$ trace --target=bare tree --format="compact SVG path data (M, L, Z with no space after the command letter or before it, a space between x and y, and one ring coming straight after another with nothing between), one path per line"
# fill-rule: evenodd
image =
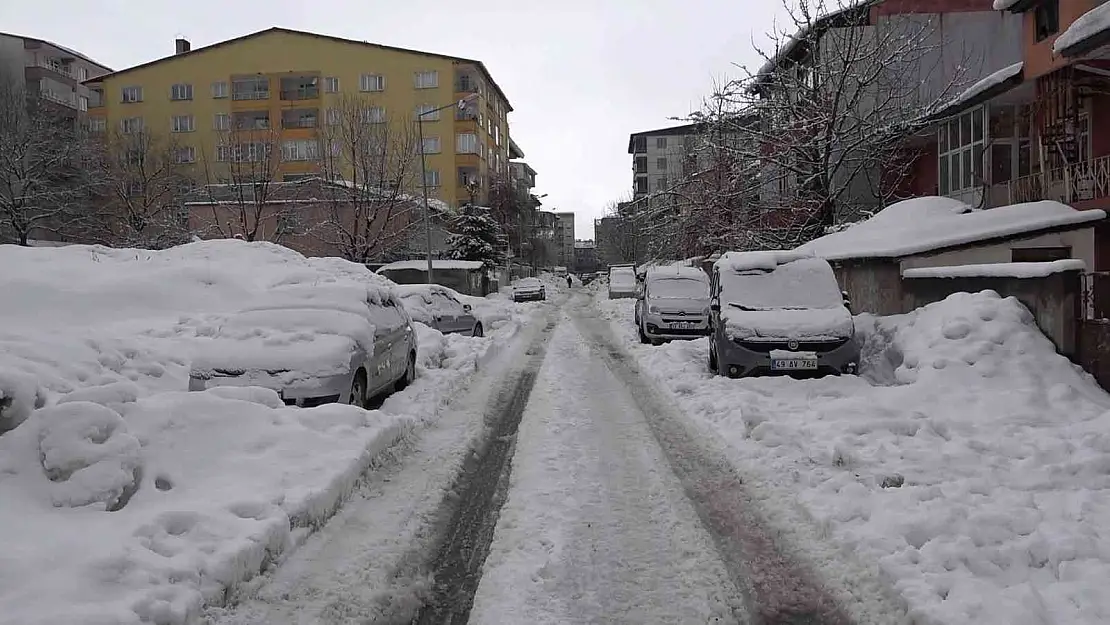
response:
M251 117L247 113L231 119L231 127L218 131L216 146L202 146L197 178L201 184L191 195L190 209L202 213L197 219L204 224L203 229L216 236L256 241L280 242L283 237L297 229L301 211L296 198L282 192L291 188L278 180L281 159L290 157L284 153L280 134L274 127L267 113L266 117ZM316 145L311 141L303 145Z
M732 153L741 172L753 161L760 162L757 190L737 185L735 190L760 199L740 216L738 238L750 238L749 245L762 248L790 248L821 234L833 224L855 220L883 206L908 173L913 156L905 151L910 138L921 131L924 118L949 101L968 64L941 65L940 40L928 15L872 17L872 0L832 6L821 0L800 0L786 5L791 19L787 29L772 34L773 49L759 51L767 62L760 70L719 86L709 99L701 118L723 136L747 136L724 149ZM747 122L750 114L758 115L758 126Z
M180 145L172 136L159 134L144 128L116 129L105 136L100 157L99 188L111 226L111 242L120 245L157 248L175 245L187 241L189 228L187 216L183 211L184 196L191 184L192 164L196 156L194 148Z
M366 96L344 94L333 107L327 110L324 122L318 133L319 143L317 150L324 175L332 181L323 200L323 213L309 234L351 261L363 263L381 258L406 243L410 228L422 218L417 193L420 183L419 140L413 124L406 119L387 120L385 109ZM435 148L426 141L426 149Z
M32 235L42 231L64 236L87 237L101 225L99 218L90 208L89 199L94 181L88 170L93 154L87 135L74 117L59 113L48 103L26 89L23 76L0 72L0 239L28 245Z

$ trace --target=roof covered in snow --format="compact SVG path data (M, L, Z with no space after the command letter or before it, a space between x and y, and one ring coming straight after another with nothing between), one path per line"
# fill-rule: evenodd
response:
M1049 262L1020 262L977 264L906 269L902 273L903 278L952 278L975 277L1011 278L1041 278L1058 273L1070 271L1084 271L1087 267L1081 259L1063 259Z
M951 198L931 196L906 200L887 207L869 219L846 229L817 239L796 248L795 252L816 255L832 260L859 258L897 258L994 239L1014 237L1051 229L1082 226L1106 218L1106 213L1101 210L1079 211L1056 201L1043 201L979 210Z
M448 260L433 260L433 270L481 270L484 264L480 261ZM401 271L408 270L427 271L427 260L409 260L390 263L379 268L376 273L381 273L389 271Z
M1070 25L1056 40L1053 45L1054 52L1066 56L1075 56L1083 54L1095 48L1110 42L1110 4L1102 4L1083 14Z
M769 56L764 64L755 75L762 76L772 73L783 61L787 60L798 51L801 44L812 42L821 37L827 29L835 26L839 18L851 19L850 12L856 10L868 10L872 4L877 4L879 0L851 0L843 3L843 5L819 16L812 16L809 24L800 24L800 28L794 35L784 38L785 40L777 42L774 54Z
M1024 81L1024 62L1017 62L994 72L976 82L958 94L936 113L932 115L933 118L942 117L949 115L979 104L1011 89Z

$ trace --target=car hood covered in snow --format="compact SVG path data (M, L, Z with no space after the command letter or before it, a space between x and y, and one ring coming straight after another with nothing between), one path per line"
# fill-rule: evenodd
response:
M735 340L768 341L788 340L809 341L830 341L850 338L854 332L854 322L851 314L845 307L833 308L757 310L744 310L731 305L722 309L721 317L729 337Z

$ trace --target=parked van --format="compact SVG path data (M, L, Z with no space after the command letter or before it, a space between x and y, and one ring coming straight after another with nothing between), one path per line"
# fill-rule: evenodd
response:
M640 342L659 344L665 341L680 339L694 339L708 334L709 298L709 279L704 271L693 267L671 266L667 267L652 267L645 272L643 281L638 290L634 317L637 325Z
M714 265L710 283L710 342L708 364L712 371L732 377L766 374L856 374L861 350L854 336L854 323L845 294L840 290L830 264L822 259L785 251L725 253Z
M609 268L608 281L608 294L610 299L631 298L637 296L637 283L635 273L635 269L633 265L614 265Z

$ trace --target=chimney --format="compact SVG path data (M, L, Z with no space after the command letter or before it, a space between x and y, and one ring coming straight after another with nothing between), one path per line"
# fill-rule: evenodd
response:
M177 38L175 41L175 54L183 54L189 52L191 49L191 45L189 41L183 38Z

